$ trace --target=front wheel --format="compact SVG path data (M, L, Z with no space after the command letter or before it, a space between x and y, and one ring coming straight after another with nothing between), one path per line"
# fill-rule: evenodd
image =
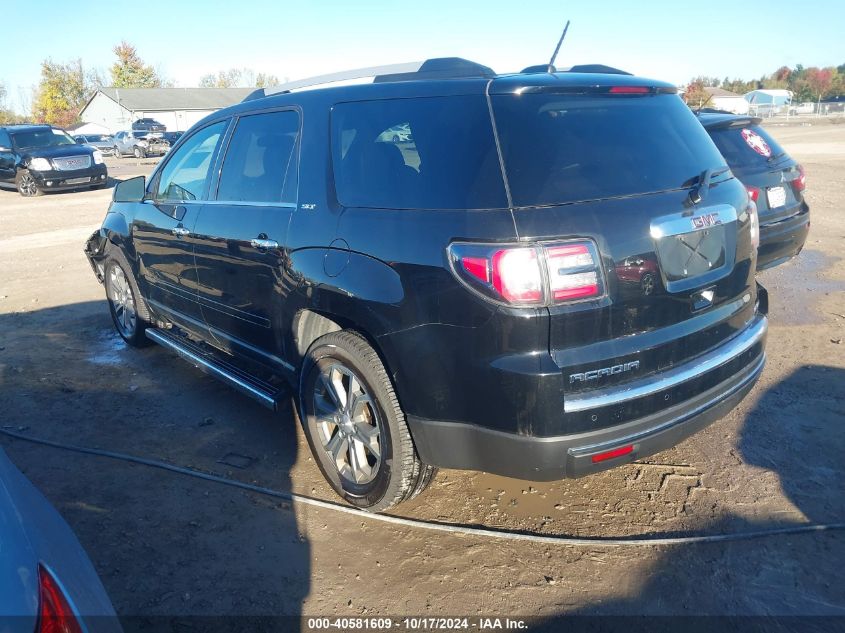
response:
M31 197L43 195L43 192L31 174L28 170L20 170L16 176L16 188L20 195L24 197Z
M133 151L134 157L137 159L142 159L146 157L146 154L144 149L136 146Z
M113 146L113 155L118 159L122 158L122 155L120 150L117 146Z
M352 505L375 512L381 512L417 495L429 484L435 472L433 467L423 464L418 458L401 408L388 375L378 355L362 336L350 331L342 331L325 335L313 343L304 360L299 397L299 412L304 431L317 464L335 492Z
M142 299L136 282L126 259L120 252L109 255L104 267L104 283L113 323L119 335L130 345L136 347L143 347L150 343L144 333L149 324L150 316Z

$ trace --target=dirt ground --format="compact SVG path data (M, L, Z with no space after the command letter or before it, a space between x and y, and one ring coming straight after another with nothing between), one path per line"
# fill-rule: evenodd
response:
M845 532L826 532L712 544L635 547L541 545L445 534L396 526L279 500L138 465L62 451L0 436L0 445L63 514L87 549L120 616L231 615L515 615L552 617L568 614L685 615L845 615ZM580 480L538 484L477 473L442 470L426 493L398 510L403 516L553 534L589 536L735 533L773 527L845 521L845 266L841 258L845 229L845 125L770 127L776 138L806 167L813 226L805 251L794 261L759 276L771 300L767 368L751 395L730 415L673 449L641 461ZM143 456L281 490L333 500L290 414L274 415L158 347L130 350L113 333L103 293L82 253L83 241L102 220L111 192L87 192L26 199L0 189L0 426L38 437ZM118 176L130 176L134 166L123 163ZM152 167L135 164L138 174Z

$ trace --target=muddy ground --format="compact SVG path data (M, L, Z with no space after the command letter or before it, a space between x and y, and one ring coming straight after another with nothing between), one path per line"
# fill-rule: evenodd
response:
M845 532L814 533L717 544L634 547L540 545L445 534L400 527L280 500L137 465L58 450L0 436L0 446L62 512L88 551L120 615L521 615L600 614L845 615ZM730 415L670 451L581 480L537 484L477 473L442 470L426 493L398 510L403 516L555 534L589 536L733 533L773 527L845 521L845 265L845 125L771 127L776 138L806 167L813 226L806 249L798 259L760 276L771 297L768 367L750 396ZM0 189L0 425L38 437L148 457L269 487L334 500L290 414L272 414L158 347L128 350L113 333L104 297L82 253L83 240L101 220L111 192L86 192L27 199ZM118 176L127 178L134 170L124 161ZM138 174L152 167L135 164Z

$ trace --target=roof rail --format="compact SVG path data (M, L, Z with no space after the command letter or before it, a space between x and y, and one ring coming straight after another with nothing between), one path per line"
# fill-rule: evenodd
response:
M362 68L316 76L293 81L271 87L257 89L244 98L244 102L277 94L287 93L296 90L361 79L372 78L374 83L431 79L444 79L466 77L496 77L493 70L485 66L459 57L430 59L423 62L410 62Z

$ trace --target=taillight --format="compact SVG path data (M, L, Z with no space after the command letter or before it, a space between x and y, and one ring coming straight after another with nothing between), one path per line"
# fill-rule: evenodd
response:
M759 198L760 190L756 188L752 187L746 187L749 198L752 201L756 204Z
M37 633L82 633L82 629L66 597L53 577L43 566L39 565L38 571L39 583L39 604L38 623L36 629Z
M806 177L805 172L803 166L799 165L798 168L799 176L792 181L793 186L796 192L803 192L806 188Z
M536 306L562 303L601 297L604 293L603 273L596 246L590 240L577 240L566 242L528 246L456 243L449 247L450 262L457 277L469 287L493 300L516 306Z
M644 86L613 86L607 91L611 94L646 94L651 92L651 88Z
M755 251L759 248L760 240L760 233L759 218L756 204L752 201L750 201L747 207L749 215L751 240L752 246Z

